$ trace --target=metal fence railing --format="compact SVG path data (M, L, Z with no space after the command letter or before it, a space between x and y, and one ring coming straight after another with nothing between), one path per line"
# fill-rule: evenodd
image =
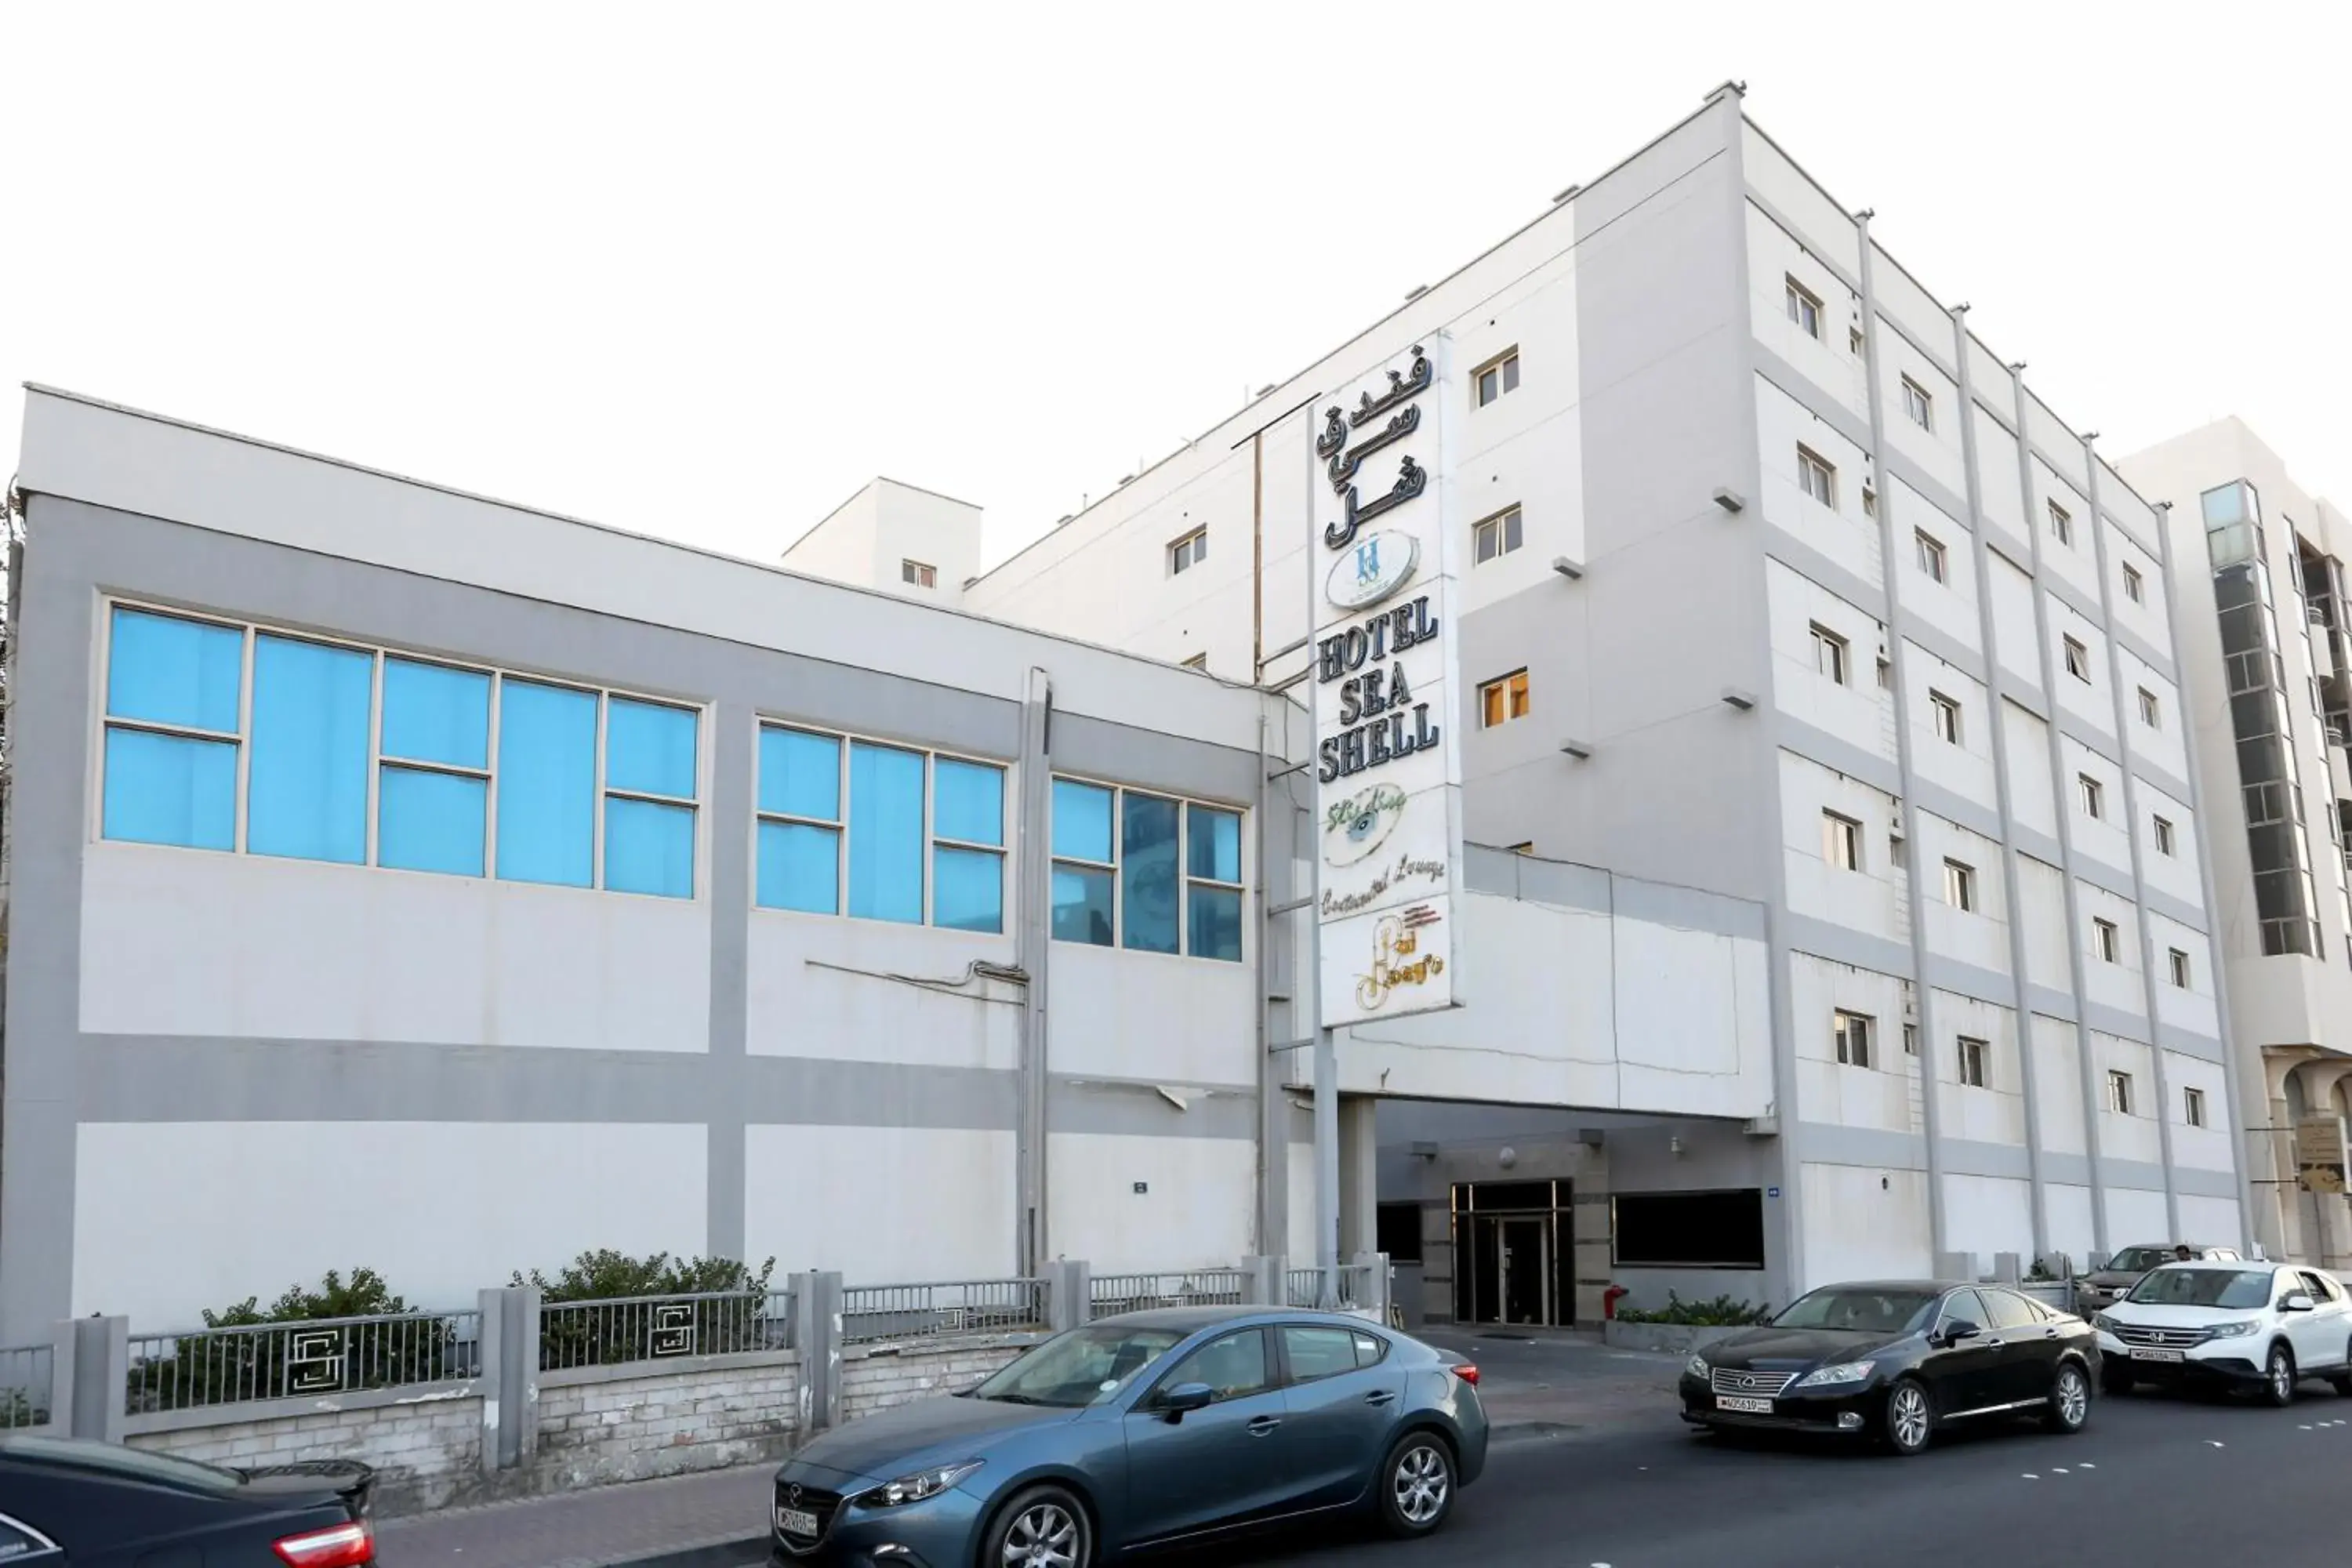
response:
M1286 1269L1286 1302L1292 1308L1354 1311L1368 1309L1378 1298L1375 1265L1339 1265L1328 1271L1318 1267Z
M845 1344L1042 1329L1048 1324L1045 1284L1036 1278L992 1280L850 1287L844 1289L841 1341Z
M480 1375L480 1313L470 1310L232 1326L129 1338L125 1412L135 1415L474 1378Z
M44 1425L52 1418L53 1351L49 1345L0 1348L0 1430L11 1430Z
M783 1350L793 1347L793 1291L782 1289L759 1292L718 1292L541 1303L539 1321L540 1369L543 1372L696 1356Z
M1220 1268L1172 1273L1097 1275L1090 1279L1090 1305L1095 1317L1165 1307L1240 1305L1246 1300L1247 1274L1243 1269Z

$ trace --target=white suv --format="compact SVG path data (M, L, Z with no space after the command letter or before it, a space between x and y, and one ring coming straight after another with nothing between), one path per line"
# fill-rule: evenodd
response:
M2121 1394L2141 1382L2172 1387L2189 1384L2252 1389L2275 1406L2292 1403L2299 1378L2325 1377L2339 1394L2352 1397L2352 1303L2342 1286L2322 1271L2265 1262L2199 1261L2168 1264L2147 1274L2122 1299L2095 1314L2105 1391Z

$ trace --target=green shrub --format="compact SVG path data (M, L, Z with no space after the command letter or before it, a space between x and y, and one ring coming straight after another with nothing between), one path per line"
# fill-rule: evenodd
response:
M157 1353L135 1358L129 1369L129 1408L132 1413L189 1408L235 1401L276 1399L473 1376L473 1347L458 1344L451 1320L420 1315L373 1270L357 1268L348 1278L330 1269L316 1289L295 1284L265 1309L253 1297L223 1310L202 1312L206 1331L162 1343ZM350 1322L309 1333L289 1325L350 1319L387 1319L395 1321Z
M592 1302L604 1304L541 1313L540 1370L632 1362L672 1355L707 1355L776 1348L784 1344L789 1324L768 1315L773 1258L756 1268L725 1258L674 1258L665 1252L637 1258L608 1248L584 1252L551 1279L537 1270L512 1276L512 1286L538 1288L544 1308Z
M1617 1321L1633 1323L1651 1323L1711 1327L1755 1325L1769 1321L1771 1310L1722 1294L1711 1300L1685 1302L1670 1289L1664 1307L1648 1310L1621 1306L1616 1312Z

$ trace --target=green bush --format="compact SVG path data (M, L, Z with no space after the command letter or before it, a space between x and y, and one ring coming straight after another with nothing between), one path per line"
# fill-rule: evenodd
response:
M1616 1312L1617 1321L1632 1323L1651 1323L1711 1327L1756 1325L1770 1321L1770 1309L1723 1295L1706 1301L1684 1301L1671 1289L1664 1307L1648 1310L1621 1306Z
M265 1309L253 1297L223 1310L202 1312L206 1332L165 1342L158 1353L135 1358L129 1369L129 1408L133 1413L197 1407L235 1401L276 1399L473 1376L472 1348L459 1345L450 1320L419 1315L373 1270L357 1268L348 1278L330 1269L316 1289L295 1284ZM361 1321L309 1332L287 1325L349 1319L390 1319L394 1321Z
M674 1258L665 1252L636 1258L610 1248L585 1252L551 1279L538 1271L512 1276L512 1286L538 1288L544 1308L592 1302L605 1304L541 1313L540 1370L632 1362L672 1355L708 1355L776 1348L783 1345L789 1324L767 1315L773 1258L754 1269L743 1262L724 1258Z

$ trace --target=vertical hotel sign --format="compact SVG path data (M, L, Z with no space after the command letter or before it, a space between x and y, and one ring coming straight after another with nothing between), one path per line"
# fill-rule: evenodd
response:
M1462 830L1453 549L1447 506L1445 342L1438 338L1413 347L1341 392L1313 421L1313 666L1320 1025L1329 1028L1446 1008L1455 1004L1455 924Z

